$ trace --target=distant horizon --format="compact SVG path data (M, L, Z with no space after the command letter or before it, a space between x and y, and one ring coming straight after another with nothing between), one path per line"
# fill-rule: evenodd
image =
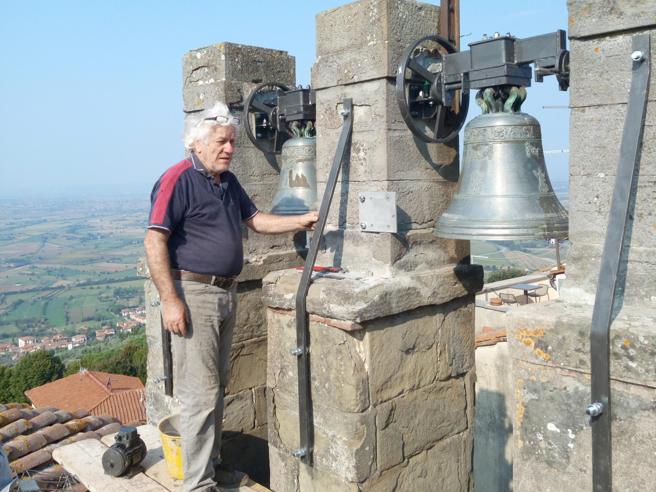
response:
M35 201L39 202L43 201L60 200L68 201L83 200L119 200L127 198L132 199L142 198L148 202L153 184L144 184L142 189L137 183L126 188L126 186L106 187L88 187L70 188L66 190L51 190L46 192L40 191L18 191L14 194L3 194L0 198L0 204L4 201L18 202L23 201ZM568 191L569 184L569 180L552 180L552 184L556 192Z
M137 184L128 186L123 185L107 186L88 186L72 187L65 190L57 189L44 191L42 190L22 190L8 193L6 192L0 196L0 203L4 200L14 201L27 200L66 200L68 201L76 199L86 200L95 199L119 199L126 197L137 198L142 196L149 201L151 191L156 178L155 176L152 183L141 185Z

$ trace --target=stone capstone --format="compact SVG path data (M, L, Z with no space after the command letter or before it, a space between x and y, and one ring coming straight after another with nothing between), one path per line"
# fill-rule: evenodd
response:
M656 23L656 6L650 0L615 0L609 3L592 0L568 0L567 5L568 9L569 27L569 38L581 38L602 35L652 26Z
M320 13L317 17L317 60L312 70L312 81L315 89L356 83L372 79L390 77L394 77L402 53L408 45L429 33L436 33L439 20L439 6L411 1L385 0L364 0Z
M230 43L221 43L188 52L183 59L183 89L184 111L188 112L205 109L218 100L222 100L228 104L244 102L248 94L240 89L245 82L254 86L259 83L272 80L288 85L295 85L295 59L284 51Z
M310 286L307 298L307 312L330 318L360 322L392 315L427 305L439 305L480 290L482 286L482 268L478 265L454 265L432 271L391 277L361 277L356 274L341 274L317 275ZM271 273L263 279L263 299L266 306L283 309L292 309L295 305L295 297L301 273L295 269Z

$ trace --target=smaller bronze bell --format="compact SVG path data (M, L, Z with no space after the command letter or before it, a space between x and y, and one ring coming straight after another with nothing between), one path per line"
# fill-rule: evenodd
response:
M568 215L556 196L549 179L543 153L540 126L536 119L525 113L517 112L525 96L525 89L513 87L510 93L493 88L480 92L477 101L485 112L469 122L464 130L463 159L458 190L446 212L439 219L434 232L437 236L451 239L490 240L563 239L568 236Z
M303 137L297 136L286 141L282 148L282 161L279 188L274 198L271 213L282 215L301 215L317 208L316 157L316 137Z

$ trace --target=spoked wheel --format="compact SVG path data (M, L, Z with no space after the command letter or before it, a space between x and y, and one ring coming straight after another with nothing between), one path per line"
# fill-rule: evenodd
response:
M401 114L409 129L419 138L427 142L444 143L455 138L465 122L469 101L469 90L459 90L460 97L457 111L453 109L454 104L444 101L442 86L443 59L445 54L453 53L457 51L451 43L439 36L431 35L418 40L406 50L398 69L396 81L396 93Z
M274 82L265 82L256 86L247 98L244 111L245 118L245 130L250 140L260 151L271 154L280 154L283 143L291 136L284 125L280 125L278 119L278 97L289 90L287 86Z

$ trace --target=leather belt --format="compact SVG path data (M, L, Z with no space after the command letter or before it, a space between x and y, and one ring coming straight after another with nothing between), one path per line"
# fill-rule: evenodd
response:
M227 290L237 283L236 277L224 277L198 273L182 270L172 269L171 271L174 279L186 281L191 281L203 283L218 287Z

